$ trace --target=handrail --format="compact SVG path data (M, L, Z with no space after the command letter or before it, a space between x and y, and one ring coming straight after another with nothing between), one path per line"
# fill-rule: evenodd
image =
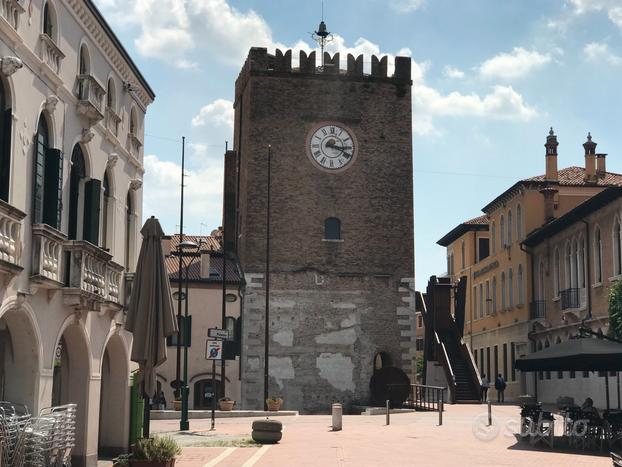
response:
M449 358L444 344L440 340L437 333L435 331L434 333L436 342L439 346L442 351L444 359L445 359L447 365L446 367L449 373L449 375L451 379L451 383L455 386L455 375Z
M460 343L463 349L467 353L468 357L470 360L471 364L468 369L474 370L473 373L474 373L476 378L480 388L482 384L482 381L480 375L478 370L477 372L477 366L473 355L470 348L466 344L463 339L460 339Z

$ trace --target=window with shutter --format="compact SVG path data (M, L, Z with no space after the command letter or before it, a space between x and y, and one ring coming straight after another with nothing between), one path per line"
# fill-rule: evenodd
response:
M39 118L36 139L35 154L33 172L34 170L33 183L33 223L43 223L44 184L45 172L46 153L48 149L49 140L47 123L43 114Z
M61 222L62 202L62 165L63 157L62 152L58 149L48 148L45 157L45 167L44 174L45 180L43 194L43 223L44 223L56 229L60 229Z
M84 222L83 229L83 239L97 246L99 243L99 227L101 196L101 180L92 179L85 184Z
M79 145L76 145L72 152L69 194L69 218L68 235L69 239L74 240L78 239L79 205L79 200L81 193L81 181L85 176L86 172L84 159L82 151Z
M0 81L0 168L0 199L9 202L9 196L10 171L11 159L11 135L12 113L10 108L5 110L6 102L3 84Z

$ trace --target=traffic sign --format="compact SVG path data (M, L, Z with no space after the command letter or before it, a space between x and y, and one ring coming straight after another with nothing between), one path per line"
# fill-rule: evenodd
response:
M224 340L229 339L229 331L226 329L212 328L208 328L208 337L215 339L222 339Z
M206 354L205 358L209 360L222 360L222 342L215 340L208 340L206 343Z

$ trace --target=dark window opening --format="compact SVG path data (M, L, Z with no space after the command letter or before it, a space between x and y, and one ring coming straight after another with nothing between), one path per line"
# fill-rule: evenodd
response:
M178 318L178 326L179 332L167 337L167 346L177 346L178 339L181 346L183 346L187 335L187 346L190 347L191 345L191 340L192 320L192 316L188 316L187 319L183 316ZM181 335L180 339L177 338Z
M72 153L69 190L69 214L68 237L71 240L76 240L78 237L78 214L81 183L86 175L84 157L81 149L79 145L76 145Z
M3 84L0 80L0 199L9 202L9 196L10 170L11 162L11 136L12 112L8 105L8 101Z
M489 239L487 238L479 238L478 241L478 261L480 261L488 257L489 255Z
M325 219L324 229L325 227L324 238L327 240L341 240L341 224L339 219L332 217Z
M49 135L47 121L42 114L39 119L36 138L33 185L33 222L46 224L56 229L60 229L62 205L62 182L63 156L61 150L49 148Z
M48 3L46 3L44 7L43 14L43 33L50 37L51 38L53 38L53 24L51 16L50 8Z

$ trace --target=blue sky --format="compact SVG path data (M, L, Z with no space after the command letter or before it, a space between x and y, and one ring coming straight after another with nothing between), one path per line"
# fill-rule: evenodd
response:
M481 214L481 207L520 178L544 173L544 141L550 125L559 136L559 166L584 165L582 144L590 130L601 152L608 153L608 171L622 172L621 110L622 34L622 0L334 0L325 0L325 21L335 37L330 50L368 54L410 55L413 60L413 143L414 148L416 273L417 288L424 288L429 276L445 271L445 252L435 242L458 223ZM157 94L156 101L148 110L145 132L144 216L157 215L168 233L178 230L180 136L187 136L188 174L186 232L208 233L221 223L222 157L226 140L232 140L232 100L235 80L250 46L311 49L309 32L317 28L321 13L321 0L135 0L95 0Z

